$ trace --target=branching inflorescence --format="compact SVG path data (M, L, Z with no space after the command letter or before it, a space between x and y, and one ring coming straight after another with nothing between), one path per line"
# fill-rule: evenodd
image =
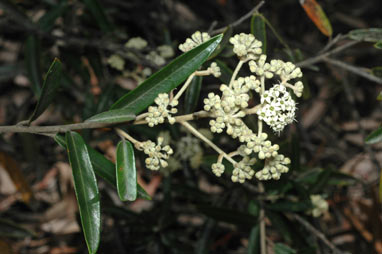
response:
M236 35L229 40L233 47L233 52L239 57L239 62L234 71L229 83L220 85L220 94L210 92L204 100L204 110L211 119L209 122L211 133L225 133L241 143L236 151L226 153L208 139L200 132L184 120L177 120L174 116L177 112L178 100L195 76L201 76L212 75L216 77L220 77L220 70L216 63L212 63L208 69L194 72L175 96L160 93L155 101L156 106L150 106L147 113L143 114L146 122L151 128L166 121L172 124L178 122L199 139L205 142L219 153L217 162L212 165L212 172L219 177L225 172L224 159L228 160L234 167L231 178L232 181L242 183L255 177L260 180L279 179L282 173L288 172L288 166L290 159L279 153L279 145L271 143L263 129L264 122L278 135L286 126L295 120L296 104L291 95L290 90L298 97L302 96L303 86L301 81L291 81L302 77L302 71L292 63L274 59L267 63L267 56L262 53L262 43L256 39L253 35L241 33ZM168 165L167 160L173 152L169 146L161 147L162 139L158 137L158 145L151 141L135 142L135 146L147 154L146 165L149 169L157 170ZM179 45L179 49L184 52L188 51L206 41L211 37L206 33L196 32L182 44ZM245 124L244 119L249 114L256 114L258 119L258 130L254 131ZM252 75L244 77L238 77L238 73L244 64L248 64ZM250 107L250 99L252 94L258 94L260 104ZM252 166L259 160L264 160L264 168L255 172ZM266 80L271 84L266 90Z

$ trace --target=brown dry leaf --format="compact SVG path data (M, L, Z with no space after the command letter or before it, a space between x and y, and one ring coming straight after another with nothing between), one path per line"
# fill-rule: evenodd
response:
M379 173L376 169L374 164L370 158L371 157L367 154L360 153L350 159L340 168L340 172L341 172L352 175L354 177L366 182L372 182L377 181L379 177ZM376 155L376 159L381 163L382 163L382 152L381 152L374 154Z
M78 253L78 249L74 247L64 246L60 247L53 247L50 251L49 253L52 254L67 254Z
M320 5L314 0L300 0L300 3L308 16L322 33L327 36L330 37L332 36L332 29L331 24L325 13Z
M361 119L360 123L353 121L346 122L342 124L341 123L341 128L345 131L358 131L359 129L359 123L363 129L368 130L373 130L377 129L380 125L380 121L378 121L375 119Z
M4 152L0 151L0 163L7 172L15 185L16 189L21 193L21 198L25 203L29 203L33 195L32 191L23 174L18 165L16 161L7 154Z
M10 244L5 239L1 239L0 237L0 254L13 254L13 251Z
M97 76L96 75L94 70L89 61L86 57L81 57L82 62L87 69L90 77L90 81L91 87L92 85L91 91L93 95L98 95L102 92L99 86L99 81Z

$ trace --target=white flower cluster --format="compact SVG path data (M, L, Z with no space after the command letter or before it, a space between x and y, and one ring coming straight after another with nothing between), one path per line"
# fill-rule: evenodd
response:
M233 51L240 59L244 58L245 59L257 59L258 55L262 54L262 42L258 40L256 40L254 36L250 34L241 33L236 35L229 40L232 45L234 46Z
M329 207L328 202L320 195L311 195L310 197L313 208L309 213L310 214L314 217L318 217L322 215L324 213L328 211Z
M155 103L159 106L150 106L148 109L147 117L145 119L150 127L152 127L159 124L164 123L165 118L167 118L170 124L174 124L175 122L175 118L171 115L177 113L177 109L175 108L178 104L178 100L174 100L170 101L169 96L169 95L165 93L162 93L158 95L159 96L155 99ZM170 109L167 108L170 106Z
M138 50L142 50L144 48L148 45L147 41L140 37L133 37L126 42L125 47L129 48L133 48Z
M195 169L199 167L202 161L203 154L203 150L200 144L200 140L190 135L187 135L183 137L176 143L176 151L175 156L181 160L182 161L190 161L190 166Z
M163 138L162 137L158 137L157 142L157 144L149 140L144 142L142 142L137 145L137 149L142 150L148 156L145 160L146 167L152 170L159 170L160 167L165 167L169 166L167 161L169 158L172 153L173 155L173 151L169 145L166 145L162 147L163 142Z
M210 39L211 38L209 34L205 32L201 33L200 31L196 31L195 33L191 35L191 38L187 38L185 42L184 43L179 45L179 49L183 52L186 52L192 49L206 41Z
M296 104L286 88L291 88L298 98L302 94L303 86L301 81L296 82L294 86L287 82L291 79L300 78L302 75L301 70L292 63L279 60L271 60L268 64L266 55L262 55L261 48L262 44L253 35L241 33L231 38L230 41L234 46L233 51L240 58L242 62L248 62L250 70L254 75L243 77L234 78L229 85L222 84L220 87L221 94L220 96L214 93L209 93L207 98L204 99L204 110L211 113L210 128L212 132L221 133L224 131L233 138L237 138L245 146L241 146L239 154L243 159L238 163L234 163L234 170L231 177L232 181L243 183L245 180L250 179L255 175L259 180L279 179L282 173L288 172L287 164L290 164L290 159L278 153L279 147L277 144L273 144L268 139L268 135L260 129L258 134L255 134L244 122L242 118L246 116L247 112L257 113L259 121L263 121L272 128L272 130L278 133L282 131L285 126L293 122L295 116ZM251 89L260 95L260 103L257 108L248 109ZM264 168L256 173L254 171L251 166L256 162L256 159L250 159L253 153L261 160L265 160ZM271 79L277 75L280 79L280 84L276 84L266 91L265 87L265 79ZM224 171L224 165L219 161L212 165L212 170L215 175L220 176Z
M293 122L295 116L296 106L294 101L284 85L276 84L270 89L264 92L261 96L261 101L262 107L257 113L258 117L269 125L274 131L279 133L283 130L285 126Z
M217 64L216 62L213 62L207 70L207 71L211 71L210 72L213 76L217 78L221 76L221 73L220 68Z

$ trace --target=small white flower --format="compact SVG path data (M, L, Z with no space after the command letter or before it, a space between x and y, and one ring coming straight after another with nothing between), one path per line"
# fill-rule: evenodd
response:
M279 133L283 130L285 126L293 122L296 110L296 106L294 101L287 90L284 85L279 84L272 87L272 88L264 92L261 97L261 101L262 105L261 109L257 113L258 117L269 125L274 131Z
M231 179L233 182L237 182L244 183L246 179L250 180L253 176L255 173L253 169L250 167L256 163L256 159L254 158L251 159L247 156L245 156L240 162L236 164L232 174Z
M230 43L234 45L233 51L239 58L254 59L256 59L262 52L262 42L255 39L255 37L251 34L239 33L241 34L236 34L235 36L230 38Z
M174 124L176 120L175 119L172 115L173 114L177 113L177 109L175 108L178 104L177 100L170 101L168 94L164 93L163 93L158 95L159 96L155 99L155 103L159 106L150 106L148 109L147 117L145 119L150 127L154 127L154 126L165 122L165 118L167 118L170 124ZM167 108L170 107L170 109Z
M222 163L216 163L212 164L212 172L218 177L219 177L224 173L225 167Z
M164 168L168 166L168 162L167 161L169 158L172 153L173 155L173 151L170 146L166 145L162 147L163 142L163 138L162 137L158 137L157 142L157 144L149 140L138 144L137 147L138 150L143 150L144 153L149 156L145 159L145 163L147 167L148 168L152 170L159 170L160 166Z
M302 95L303 90L304 88L303 83L300 81L299 81L295 83L294 88L293 90L295 94L297 97L301 97Z
M249 62L250 71L254 73L256 73L257 76L263 76L269 79L273 77L273 73L269 70L271 70L271 66L270 64L265 62L267 57L265 56L267 55L261 55L257 61L253 61L253 60Z
M329 208L328 203L325 199L323 199L321 195L311 195L310 197L313 207L313 209L308 213L312 214L313 217L318 217L322 215L323 213L327 212Z
M217 78L221 76L221 73L220 68L217 64L216 62L212 62L210 66L207 70L209 70L213 76Z
M155 51L150 51L148 55L146 55L146 59L150 61L159 66L163 65L166 62L164 58L161 56Z
M281 154L277 154L277 155L266 160L264 168L256 173L256 177L260 180L268 180L272 179L277 180L279 179L282 173L286 173L289 169L286 165L290 164L290 159Z
M147 41L140 37L134 37L130 39L129 40L125 45L125 47L129 48L133 48L139 50L141 50L147 46Z
M175 55L174 51L172 47L168 45L162 45L157 47L157 50L160 56L164 58L171 58Z
M107 61L110 66L120 71L123 71L124 69L125 62L123 58L120 56L116 54L114 54L110 56Z
M184 43L179 45L179 49L184 52L186 52L196 47L206 41L210 39L210 38L209 34L205 32L201 33L200 31L197 31L193 34L192 34L191 38L187 38L185 42Z

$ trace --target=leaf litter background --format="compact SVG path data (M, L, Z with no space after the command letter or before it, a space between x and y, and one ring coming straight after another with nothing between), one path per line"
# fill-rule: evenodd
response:
M251 10L259 2L222 0L196 1L136 1L104 0L98 2L86 1L0 1L0 125L12 125L27 118L33 110L43 75L54 58L58 57L63 64L64 76L61 88L53 104L32 125L51 125L79 122L106 109L125 92L137 86L137 81L124 77L107 65L107 58L116 52L126 56L126 69L141 71L145 66L157 70L158 66L146 60L143 54L136 51L133 57L122 47L128 38L140 36L147 40L151 48L165 44L172 45L178 55L177 45L196 30L206 31L217 21L215 29L230 24ZM299 176L307 176L325 171L315 183L313 192L327 194L331 212L310 222L342 250L352 253L382 253L382 216L378 190L382 150L381 143L367 146L364 141L367 135L382 125L381 102L376 98L382 90L381 85L325 62L311 69L303 68L307 91L299 102L299 120L281 136L293 161ZM217 179L208 172L207 157L199 170L194 170L185 162L183 170L173 173L170 177L148 171L137 161L140 183L152 197L153 201L138 200L131 203L121 203L115 190L100 180L102 215L102 233L99 253L245 253L252 253L253 236L250 225L256 222L251 212L250 190L230 183L229 178ZM48 137L8 133L0 136L0 253L86 253L86 246L81 232L70 167L65 152ZM327 43L327 37L313 23L297 0L284 1L268 1L260 10L291 49L300 49L302 60L316 55ZM319 1L333 29L333 35L347 34L350 30L382 26L381 1ZM381 51L373 47L373 43L363 41L332 58L361 67L366 71L382 66ZM313 253L305 244L296 244L295 226L287 215L280 220L266 219L270 253L276 250L271 244L282 242L304 253ZM113 133L106 129L97 131L82 131L82 136L94 147L113 161L118 140ZM282 46L267 26L267 54L289 60ZM138 127L130 129L138 136L153 138L157 133L150 128ZM216 80L205 80L201 89L201 97L220 85ZM250 19L234 28L234 33L250 31ZM317 251L329 251L320 242L316 242ZM233 67L234 61L221 58L229 67ZM273 185L280 187L286 183L281 181ZM205 155L213 155L212 151L207 149ZM8 6L17 7L9 12ZM289 207L280 213L291 211Z

